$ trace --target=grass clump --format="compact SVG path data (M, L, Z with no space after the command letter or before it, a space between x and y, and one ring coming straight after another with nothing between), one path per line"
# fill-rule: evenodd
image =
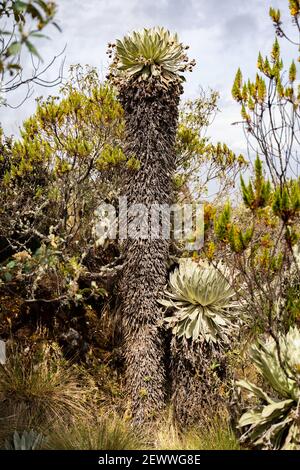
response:
M13 346L8 353L6 365L0 365L0 418L1 422L0 433L0 444L6 441L15 431L34 430L44 432L48 432L52 425L70 422L76 417L83 417L88 415L87 404L94 388L93 381L74 366L63 359L59 349L55 344L51 344L34 351L27 350L19 346Z
M58 450L136 450L146 448L143 440L138 431L134 430L127 422L115 415L100 416L97 420L91 418L75 422L71 426L59 427L55 428L52 434L48 437L47 444L47 449Z
M238 439L229 423L227 416L219 414L213 417L208 417L198 425L181 432L173 422L169 420L158 429L154 446L157 450L241 450Z

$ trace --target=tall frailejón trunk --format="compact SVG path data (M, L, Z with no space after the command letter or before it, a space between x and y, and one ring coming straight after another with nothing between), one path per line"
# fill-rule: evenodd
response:
M167 279L167 261L169 250L169 240L161 238L151 239L151 211L155 205L172 204L172 177L175 167L174 146L177 126L179 94L177 89L153 89L151 94L141 92L141 87L129 86L120 97L125 112L127 153L139 159L140 169L129 174L124 189L124 194L127 198L128 208L135 204L143 204L146 211L145 216L148 228L148 238L128 239L124 247L125 267L121 287L125 340L126 380L132 403L132 410L136 421L140 422L155 414L163 406L165 395L165 380L164 351L162 333L158 324L162 317L162 310L158 303Z
M127 197L127 220L128 236L124 243L125 266L120 287L123 306L122 310L126 367L126 380L133 416L136 423L140 423L155 416L164 404L165 388L164 348L160 322L163 313L158 303L167 278L167 261L170 241L159 233L161 222L153 228L151 215L157 210L157 205L169 205L172 201L172 177L175 167L174 146L177 126L179 97L182 91L182 72L192 69L193 61L189 62L185 52L187 48L180 43L176 34L172 34L163 28L153 28L133 33L109 46L109 55L114 57L110 70L110 79L118 91L118 95L124 109L126 130L126 153L129 160L133 157L139 161L139 169L126 174L123 195ZM131 209L138 211L139 223ZM131 223L138 228L133 235Z

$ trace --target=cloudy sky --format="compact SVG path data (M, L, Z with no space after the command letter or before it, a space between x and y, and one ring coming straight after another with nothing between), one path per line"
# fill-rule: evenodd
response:
M49 26L48 33L52 40L39 43L39 50L46 63L66 45L64 75L67 76L69 65L78 63L96 66L104 77L108 62L106 54L107 43L134 29L161 25L178 32L182 41L190 46L189 54L191 58L195 58L197 64L192 73L187 75L187 81L185 85L185 97L190 98L195 97L200 87L206 89L210 87L220 92L219 106L221 110L209 131L213 141L224 141L237 152L246 152L246 146L242 130L237 126L232 126L233 122L239 120L239 106L231 99L231 88L236 70L240 66L246 78L255 76L256 61L259 49L264 54L269 53L274 37L274 31L268 12L270 5L287 12L287 0L84 0L56 0L59 8L58 20L63 32L59 33ZM19 109L0 108L0 121L8 133L17 134L23 119L34 111L35 104L34 97L50 93L57 94L56 90L36 87L34 95ZM18 94L8 96L11 103L17 103L21 96L19 90ZM55 75L57 68L53 66L51 73ZM288 53L287 46L283 44L283 50Z

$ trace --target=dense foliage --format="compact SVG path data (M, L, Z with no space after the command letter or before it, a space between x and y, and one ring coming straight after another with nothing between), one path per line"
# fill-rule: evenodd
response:
M299 48L298 40L287 36L280 11L273 8L269 12L277 34L268 58L258 54L256 78L245 80L239 68L233 83L232 96L240 108L243 128L251 151L247 157L235 153L224 142L213 142L206 133L218 109L218 93L210 89L191 100L183 100L184 73L196 66L176 34L159 27L134 32L109 45L108 54L112 60L106 81L101 81L95 68L74 65L57 95L37 100L35 113L23 122L19 137L7 136L0 130L0 336L7 345L7 362L0 365L0 447L10 449L56 449L217 448L299 449L300 357L300 186L299 171L300 91L295 57L285 70L279 44L284 40ZM141 234L123 239L118 232L126 221L120 218L115 237L105 238L103 228L111 228L105 208L111 206L119 216L119 196L126 196L129 204L144 205L148 210L155 204L180 206L203 202L204 246L190 253L185 245L190 239L143 238ZM38 57L34 42L48 25L55 24L56 6L52 1L3 1L0 6L0 19L7 18L14 29L0 31L3 48L0 55L1 88L6 92L4 77L11 76L13 87L22 84L22 49ZM300 30L300 1L289 0L289 11L297 34ZM214 181L215 195L209 192Z

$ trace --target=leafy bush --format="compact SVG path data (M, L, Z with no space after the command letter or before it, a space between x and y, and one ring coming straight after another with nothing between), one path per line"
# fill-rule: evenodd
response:
M238 382L239 386L248 391L262 403L249 410L240 417L239 428L246 428L241 440L250 442L255 446L265 449L300 449L299 407L300 393L299 381L300 377L300 331L294 326L286 335L279 336L278 342L271 338L264 342L260 342L252 347L250 353L251 359L273 393L273 398L261 388L247 381L242 380Z

